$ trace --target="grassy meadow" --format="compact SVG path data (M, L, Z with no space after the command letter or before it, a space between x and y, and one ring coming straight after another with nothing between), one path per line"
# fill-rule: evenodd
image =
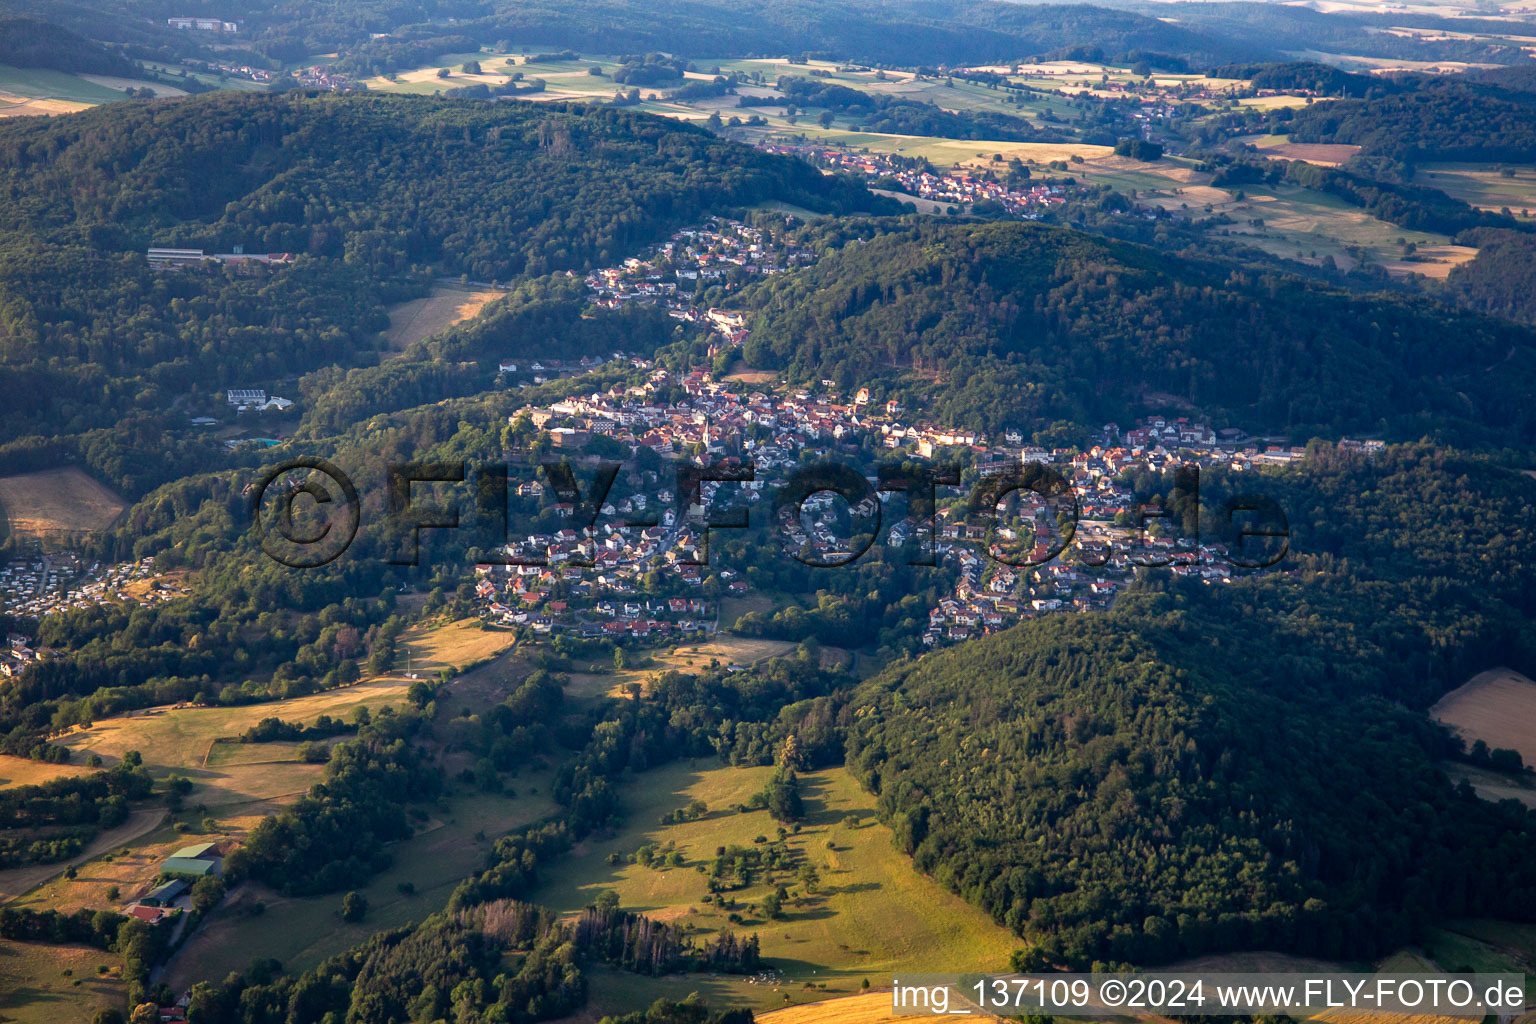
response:
M1018 940L980 911L918 873L892 843L891 832L875 820L873 800L842 767L807 773L800 778L807 814L800 831L785 840L800 862L814 864L820 879L813 892L794 881L781 919L767 919L751 906L773 890L766 882L728 893L745 919L741 925L728 922L728 910L704 900L709 888L700 867L721 845L753 846L757 836L775 837L777 826L766 810L739 812L732 809L762 789L773 769L675 764L637 775L623 787L627 823L612 837L586 839L574 855L549 868L532 899L571 912L593 901L601 890L614 890L622 907L686 926L703 937L725 929L760 936L762 953L784 972L783 991L849 994L868 976L873 984L897 970L1005 969ZM610 853L626 858L643 844L666 845L682 854L683 866L660 869L627 862L608 864ZM710 808L701 820L660 826L657 819L697 798ZM755 1005L773 1005L782 992L761 1001L755 986L733 981Z

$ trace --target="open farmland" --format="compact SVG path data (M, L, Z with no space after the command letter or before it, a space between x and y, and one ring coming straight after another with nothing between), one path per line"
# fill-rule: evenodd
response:
M359 888L370 908L363 922L347 923L340 920L340 894L298 898L284 896L256 883L246 883L191 939L171 963L167 974L177 987L246 968L253 957L273 957L300 971L362 942L376 932L418 920L442 909L455 885L481 868L496 837L556 812L550 794L551 772L522 772L514 781L516 795L472 793L448 799L412 837L389 846L394 864ZM258 900L265 908L258 916L249 916L249 908Z
M628 824L613 838L586 840L574 855L551 868L531 898L560 910L575 911L609 888L617 893L621 907L687 926L703 937L724 929L760 936L763 954L784 973L784 991L802 993L808 983L826 994L857 992L865 976L874 982L898 970L1004 970L1017 940L988 917L913 869L910 861L893 846L890 830L874 821L874 801L842 767L807 773L800 778L807 811L802 828L785 839L798 864L812 864L820 877L812 893L796 878L786 883L792 889L781 919L767 920L751 905L773 891L773 885L760 877L751 886L726 893L744 918L740 925L727 921L729 908L709 901L706 875L695 869L721 846L754 847L757 836L774 836L777 826L766 810L739 812L734 809L763 787L774 769L702 767L676 764L637 775L624 789ZM626 862L608 864L610 853L625 858L645 844L672 848L682 856L682 866L662 869ZM710 810L700 820L660 825L658 818L694 800L702 800ZM772 1005L782 994L765 999L742 980L740 996L751 996L756 1005Z
M478 289L470 290L446 286L436 286L429 295L394 306L389 311L390 325L386 333L390 351L398 354L413 344L456 324L475 317L488 304L507 293L493 289Z
M1507 167L1485 164L1444 163L1423 165L1415 179L1416 182L1438 189L1475 207L1496 211L1508 207L1515 215L1528 216L1536 209L1536 167L1511 165Z
M768 658L792 656L799 645L791 642L760 638L719 636L697 643L682 643L670 649L654 651L642 665L618 671L570 672L567 692L576 697L623 696L631 683L645 687L652 675L668 671L692 674L704 671L716 660L723 665L749 666ZM850 666L851 656L840 648L822 648L821 665L829 668L837 665Z
M756 1019L764 1024L870 1024L877 1020L888 1019L891 1015L891 997L889 992L873 992L793 1006L758 1015Z
M0 940L0 1020L24 1024L85 1024L98 1009L122 1006L126 999L121 957L86 946L33 944Z
M149 806L135 809L123 824L101 833L85 847L80 854L66 861L49 864L31 864L0 871L0 903L30 891L64 872L69 865L79 865L117 849L156 829L164 819L165 811L162 807Z
M89 773L94 770L80 764L57 764L0 753L0 789L15 786L35 785L57 778L71 777Z
M33 539L97 532L109 526L125 507L121 498L78 468L71 467L18 475L0 477L0 509L4 512L12 536Z
M1446 695L1430 709L1431 717L1454 729L1470 745L1481 738L1491 749L1503 748L1517 750L1528 765L1536 763L1536 683L1509 669L1495 668L1478 674L1461 687Z

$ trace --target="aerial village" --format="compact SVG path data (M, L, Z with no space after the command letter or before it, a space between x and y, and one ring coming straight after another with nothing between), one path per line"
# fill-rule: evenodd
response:
M904 191L921 199L944 204L967 206L984 201L997 202L1009 215L1028 220L1037 219L1050 208L1064 204L1070 196L1084 194L1088 191L1082 186L1039 181L1031 183L1028 179L1012 183L982 174L973 174L958 168L951 170L916 168L890 154L849 151L824 145L773 143L758 146L766 152L796 155L824 169L858 172L873 178L889 178L899 182ZM893 192L895 199L904 198Z
M703 557L709 515L760 505L797 465L863 452L944 462L962 459L986 476L1030 463L1049 466L1069 482L1080 511L1076 545L1053 558L1047 501L1027 492L1014 524L997 526L994 541L1017 542L1025 528L1038 540L1025 566L987 556L989 527L968 523L955 493L937 512L932 543L940 562L958 569L953 593L932 610L924 644L958 641L1042 613L1105 608L1142 563L1215 584L1233 579L1224 547L1176 537L1142 536L1125 524L1137 504L1123 477L1135 471L1172 472L1182 466L1225 467L1238 473L1304 458L1304 449L1179 417L1151 417L1127 429L1108 423L1088 451L1034 446L1018 428L991 440L980 432L908 420L898 399L874 402L867 387L841 397L827 379L816 390L716 379L707 366L678 374L638 357L625 357L647 380L518 410L557 450L580 451L596 436L658 457L623 497L611 491L587 529L575 519L578 510L532 478L518 485L519 497L536 499L568 525L515 537L505 547L503 562L476 565L475 591L487 620L545 635L563 632L583 638L653 640L714 631L721 626L718 600L749 593L743 567ZM733 285L814 262L815 254L741 221L713 219L585 279L597 305L658 304L678 319L704 324L721 336L711 351L742 345L749 333L743 313L699 306L681 282L700 280ZM792 538L826 552L838 551L839 500L824 490L804 502ZM682 458L752 466L754 480L730 483L704 482L697 497L678 495L669 462ZM884 541L897 547L929 534L909 516L890 525ZM1344 441L1340 446L1379 451L1380 441ZM1093 551L1093 567L1077 554Z

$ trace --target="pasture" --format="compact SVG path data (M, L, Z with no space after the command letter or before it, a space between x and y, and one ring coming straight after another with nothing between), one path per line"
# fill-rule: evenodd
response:
M1508 668L1495 668L1478 674L1465 684L1445 696L1430 709L1430 717L1450 727L1465 740L1468 747L1481 738L1490 748L1517 749L1527 765L1536 764L1536 683Z
M630 684L638 684L644 689L652 676L667 671L694 674L707 669L712 662L749 666L768 658L793 656L798 647L796 643L768 639L718 635L695 643L683 642L672 648L653 650L641 665L619 671L570 672L567 693L575 697L623 696ZM822 648L822 666L849 665L849 653L839 648Z
M983 913L915 871L907 857L894 848L890 831L875 820L873 800L842 767L801 775L806 812L800 831L786 837L798 864L812 864L820 877L812 892L796 879L786 882L791 891L780 919L767 919L752 905L774 890L762 877L749 886L729 893L744 922L731 924L728 909L703 899L709 894L706 877L698 868L721 845L752 847L757 836L775 836L777 826L766 810L738 812L734 808L762 789L774 769L767 767L733 768L680 763L641 773L623 786L627 824L612 838L589 838L569 857L551 867L531 899L563 911L577 911L606 889L616 892L621 907L689 927L694 934L705 937L724 929L760 936L762 951L784 974L783 991L766 997L742 980L739 993L758 1005L774 1005L786 993L827 995L855 993L866 976L874 983L896 971L1004 970L1018 940ZM682 856L683 866L661 869L628 862L629 855L644 844L668 844ZM700 820L661 825L658 818L697 799L710 809ZM618 854L622 861L610 865L609 854Z
M1498 165L1462 163L1424 164L1414 182L1438 189L1477 208L1496 211L1506 207L1518 216L1530 216L1536 209L1536 168L1528 165L1511 165L1504 169Z
M368 901L369 911L362 922L346 923L340 919L340 892L312 897L287 897L254 883L246 883L193 935L167 968L167 979L176 988L245 968L253 957L279 958L289 970L301 971L366 940L374 932L402 925L442 910L457 883L482 868L493 841L500 836L557 811L549 794L552 772L523 771L513 780L516 796L474 792L449 798L413 836L389 847L394 864L358 888ZM249 909L259 899L265 910L252 916Z
M71 467L0 477L0 509L6 517L11 535L21 539L36 539L98 532L107 528L126 506L121 498L78 468Z
M62 946L22 943L0 940L0 1020L22 1024L85 1024L100 1008L123 1008L126 1003L126 987L122 979L122 960L117 955L85 946Z

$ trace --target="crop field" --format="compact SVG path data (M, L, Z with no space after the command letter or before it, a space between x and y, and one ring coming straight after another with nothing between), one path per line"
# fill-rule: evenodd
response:
M553 866L531 899L564 911L576 911L605 889L615 891L622 907L686 926L703 937L725 928L760 936L763 954L784 972L779 992L764 993L744 980L736 981L737 995L757 1005L774 1005L792 992L795 1002L857 992L865 976L874 984L894 971L919 968L927 971L1002 970L1019 941L983 913L919 874L892 844L891 832L874 820L874 801L843 768L802 774L801 789L807 811L801 830L786 839L798 862L814 865L820 877L813 893L795 881L781 919L767 920L751 905L773 890L764 882L730 893L745 922L730 924L725 907L704 901L709 887L698 866L724 844L751 847L758 836L774 836L777 827L765 810L738 812L734 809L761 789L773 771L770 767L732 768L676 764L638 775L623 787L627 824L613 838L586 840L574 855ZM608 864L610 853L626 858L642 845L670 844L682 856L683 866L660 869L627 862ZM702 819L660 826L657 819L697 798L710 808Z
M1350 144L1291 143L1288 136L1274 135L1248 137L1235 141L1252 143L1260 154L1269 157L1290 160L1301 160L1321 166L1339 166L1360 151L1361 146Z
M17 1024L85 1024L99 1009L111 1007L121 1008L126 999L126 989L122 977L122 961L117 955L85 946L56 946L0 940L0 1020Z
M86 105L125 99L124 91L91 81L75 74L43 68L19 68L0 64L0 93L24 99L51 99Z
M1536 211L1536 168L1528 165L1511 165L1506 168L1490 164L1443 163L1423 165L1415 179L1416 183L1436 188L1475 207L1496 211L1506 207L1519 216L1529 216Z
M892 995L888 991L872 991L855 995L792 1006L756 1015L756 1020L764 1024L871 1024L891 1018ZM979 1015L984 1019L998 1019L985 1015Z
M408 671L421 675L447 670L456 673L491 659L512 647L515 641L515 634L507 630L482 628L478 618L468 618L451 622L413 626L402 634L397 645L396 673Z
M11 534L19 538L36 538L97 532L109 526L126 506L120 497L79 469L72 467L10 476L0 477L0 510L6 516Z
M456 324L475 317L489 303L505 295L504 291L489 289L469 290L446 286L436 286L428 296L408 301L389 309L390 326L385 333L392 353L402 352L411 345Z
M359 888L370 906L364 921L349 924L340 919L341 893L301 898L285 897L255 883L247 883L190 939L166 972L171 985L179 988L204 978L222 978L227 972L245 969L252 957L275 957L291 970L300 971L365 940L374 932L402 925L443 909L454 886L481 868L495 838L557 811L549 794L552 772L523 771L513 780L516 796L476 793L450 798L446 810L437 809L416 835L389 847L394 864ZM264 911L252 917L247 910L256 899L264 903Z
M1469 748L1475 740L1481 739L1491 748L1517 749L1528 765L1536 764L1536 683L1509 669L1497 668L1478 674L1461 687L1446 695L1429 710L1432 718L1452 728L1465 739Z
M521 73L525 79L541 78L547 83L545 92L525 94L522 98L537 100L610 97L619 86L609 77L618 65L610 60L582 56L578 61L529 63L524 55L508 53L441 55L431 63L414 69L398 72L391 79L380 75L365 82L370 91L434 94L479 83L493 88L508 83L513 73ZM478 61L483 71L479 74L465 73L461 66L470 61ZM591 65L600 66L605 73L601 76L592 76L588 70ZM439 70L448 70L447 77L439 77Z

